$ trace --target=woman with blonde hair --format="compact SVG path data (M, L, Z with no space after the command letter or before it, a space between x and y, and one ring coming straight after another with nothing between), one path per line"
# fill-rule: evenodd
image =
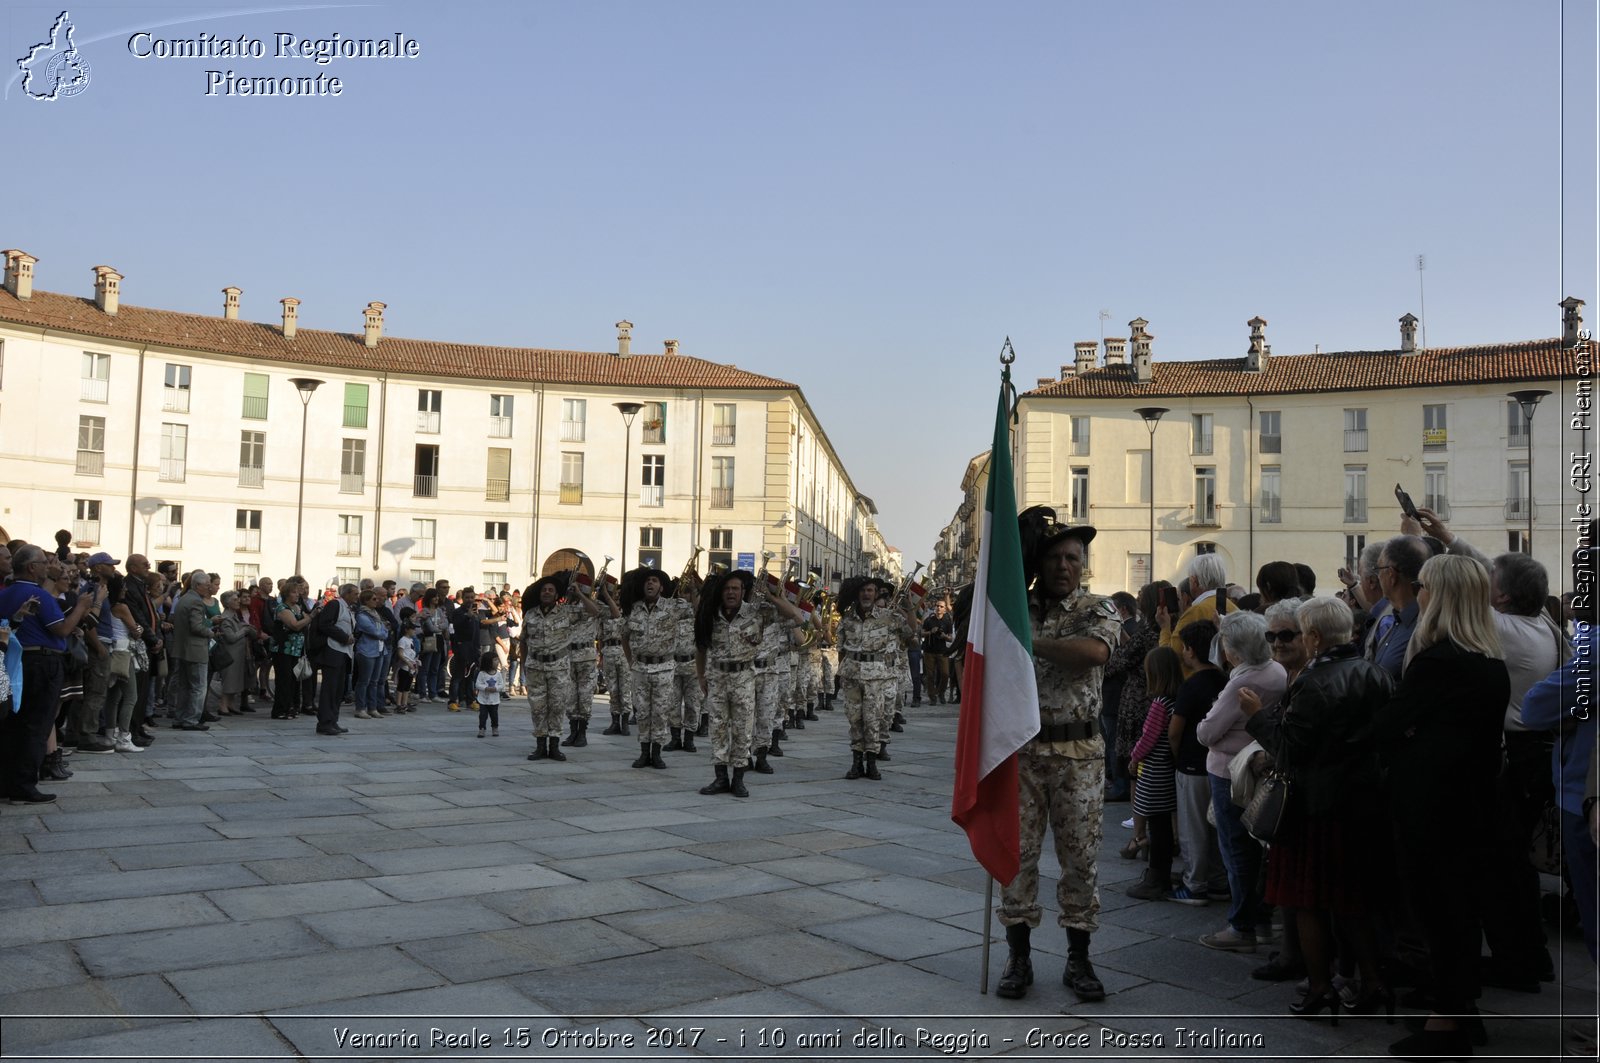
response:
M1373 731L1387 779L1403 889L1429 947L1432 1011L1421 1031L1390 1046L1392 1053L1405 1059L1470 1055L1470 1041L1483 1036L1475 1005L1479 992L1480 925L1475 887L1489 858L1495 784L1501 765L1501 732L1511 684L1489 605L1489 574L1478 561L1457 554L1429 558L1418 575L1415 587L1420 610L1396 694L1375 718Z

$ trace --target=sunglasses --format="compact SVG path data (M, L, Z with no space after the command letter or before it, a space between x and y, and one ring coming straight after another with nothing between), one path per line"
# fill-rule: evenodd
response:
M1300 635L1299 630L1288 629L1273 632L1273 631L1266 632L1265 637L1269 643L1282 642L1287 643Z

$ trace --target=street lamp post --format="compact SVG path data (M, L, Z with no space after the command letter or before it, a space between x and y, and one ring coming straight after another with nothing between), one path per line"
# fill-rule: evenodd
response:
M1145 407L1135 409L1135 413L1142 418L1149 434L1150 448L1149 493L1149 544L1147 582L1154 582L1154 544L1155 538L1154 515L1154 452L1153 439L1156 428L1162 417L1170 409L1159 407Z
M1532 557L1533 549L1534 501L1534 449L1532 437L1532 426L1535 411L1543 398L1552 393L1548 390L1530 389L1508 393L1510 397L1518 403L1522 410L1526 422L1528 442L1527 515L1527 554Z
M290 383L294 385L302 403L302 434L300 455L295 557L293 573L297 575L301 574L303 521L303 511L308 405L312 395L324 381L313 378L291 378Z
M622 542L618 557L622 572L627 572L626 555L629 491L627 485L630 473L631 459L631 424L642 408L642 403L624 401L613 404L621 413L625 426L625 447L622 525Z

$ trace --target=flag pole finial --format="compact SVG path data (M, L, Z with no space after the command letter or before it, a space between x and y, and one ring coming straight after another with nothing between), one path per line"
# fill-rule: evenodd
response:
M1008 366L1012 364L1015 360L1016 356L1008 335L1005 339L999 359L1003 365Z

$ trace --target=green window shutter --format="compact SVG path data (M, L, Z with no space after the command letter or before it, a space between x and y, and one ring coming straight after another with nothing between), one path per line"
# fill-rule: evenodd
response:
M247 419L267 420L268 414L269 378L266 374L246 373L244 377L243 404L242 416Z
M368 421L367 413L369 388L366 384L346 383L345 388L343 426L366 429Z

